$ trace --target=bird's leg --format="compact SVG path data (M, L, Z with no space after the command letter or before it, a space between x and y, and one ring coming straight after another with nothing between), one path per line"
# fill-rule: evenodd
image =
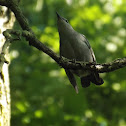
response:
M95 65L97 63L94 61L92 62L88 62L89 65Z

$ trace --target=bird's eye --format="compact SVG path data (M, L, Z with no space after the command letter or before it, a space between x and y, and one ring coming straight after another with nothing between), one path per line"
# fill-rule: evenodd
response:
M67 18L65 21L68 23L68 22Z
M63 18L62 18L65 22L69 23L67 19Z

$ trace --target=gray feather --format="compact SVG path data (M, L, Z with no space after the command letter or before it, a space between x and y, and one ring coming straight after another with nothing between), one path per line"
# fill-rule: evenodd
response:
M62 56L69 59L74 59L76 61L92 62L96 62L96 59L93 50L90 45L89 41L87 40L85 36L75 31L65 18L61 17L57 12L57 20L58 30L60 38L60 56ZM70 81L74 88L75 88L76 92L78 92L78 90L75 78L73 74L75 74L81 78L81 81L82 87L88 87L90 85L90 81L91 82L97 85L102 85L100 84L104 83L102 79L97 72L86 71L82 70L69 70L65 69L66 73Z

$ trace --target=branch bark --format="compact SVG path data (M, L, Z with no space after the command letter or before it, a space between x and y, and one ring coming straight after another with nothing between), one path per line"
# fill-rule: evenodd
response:
M75 62L69 60L65 58L60 57L50 49L37 39L34 33L29 26L27 20L20 9L18 5L16 0L6 0L6 4L5 3L5 1L1 0L0 1L0 3L2 6L4 2L5 6L6 6L11 9L11 10L15 15L16 18L20 25L23 30L24 31L20 31L8 30L9 34L14 34L18 37L22 36L26 38L27 41L29 41L29 44L33 46L42 51L48 55L58 63L61 67L69 69L81 69L93 71L96 71L100 73L109 72L122 68L126 66L126 58L118 59L114 60L113 62L100 64L88 63L75 61ZM5 34L5 36L7 40L7 36Z

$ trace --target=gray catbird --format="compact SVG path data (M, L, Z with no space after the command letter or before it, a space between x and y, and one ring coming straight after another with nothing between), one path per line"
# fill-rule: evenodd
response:
M92 62L96 62L96 59L93 51L88 41L85 36L75 31L65 18L61 17L57 12L57 21L58 29L60 40L60 56L62 56L69 59L77 61ZM104 83L102 78L100 78L98 73L96 72L87 71L81 70L73 70L65 69L65 71L71 83L75 89L76 91L76 93L78 93L78 89L74 75L75 74L80 77L81 81L82 88L83 87L88 87L90 85L90 81L91 82L97 85L100 85Z

